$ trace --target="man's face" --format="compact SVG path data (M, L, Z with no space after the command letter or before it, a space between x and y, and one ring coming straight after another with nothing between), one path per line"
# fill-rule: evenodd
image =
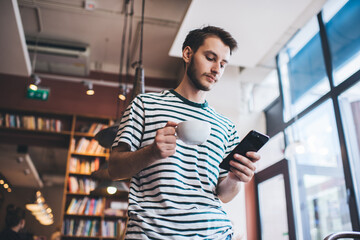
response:
M189 65L187 69L187 75L196 88L203 91L209 91L215 83L219 80L222 75L230 57L230 48L226 45L217 37L209 37L204 40L204 42L198 49L191 59Z

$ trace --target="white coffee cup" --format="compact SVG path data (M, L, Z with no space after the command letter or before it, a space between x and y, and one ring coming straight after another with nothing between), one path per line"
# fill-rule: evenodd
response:
M204 143L208 138L210 134L211 127L209 122L207 122L199 120L189 120L187 121L179 122L176 128L176 133L177 137L185 143L189 145L198 145Z

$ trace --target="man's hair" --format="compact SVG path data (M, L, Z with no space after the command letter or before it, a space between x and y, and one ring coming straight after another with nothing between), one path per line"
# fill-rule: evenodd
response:
M19 207L15 207L13 204L9 204L7 207L5 222L8 228L10 228L14 227L18 225L22 219L25 219L25 210Z
M203 43L206 38L214 36L220 38L222 42L230 48L230 54L237 48L237 44L236 40L232 37L230 33L221 28L213 26L208 26L203 28L195 29L189 32L183 44L182 49L183 51L188 45L195 53L198 49Z

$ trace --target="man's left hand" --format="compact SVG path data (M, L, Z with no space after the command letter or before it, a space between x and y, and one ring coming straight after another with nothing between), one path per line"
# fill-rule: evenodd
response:
M231 160L230 163L231 169L230 167L229 177L230 177L239 181L245 182L249 182L252 178L256 169L255 164L259 159L260 161L260 156L258 153L254 152L247 152L245 157L241 155L237 154L234 155L234 160Z

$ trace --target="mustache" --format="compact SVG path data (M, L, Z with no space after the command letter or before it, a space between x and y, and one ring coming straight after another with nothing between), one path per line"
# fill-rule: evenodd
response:
M216 83L218 80L217 76L211 73L204 73L203 75L207 77L208 77L212 78Z

